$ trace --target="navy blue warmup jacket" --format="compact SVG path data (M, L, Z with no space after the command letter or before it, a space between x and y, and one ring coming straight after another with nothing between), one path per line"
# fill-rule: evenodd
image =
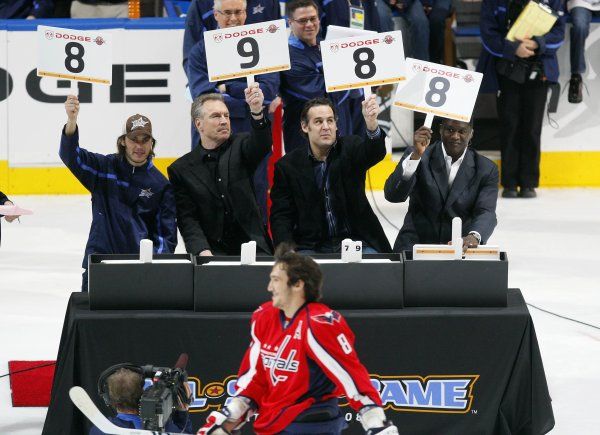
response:
M104 155L90 152L79 147L78 128L72 136L66 136L63 129L59 153L62 160L74 175L92 195L92 221L82 266L87 269L87 256L92 253L109 254L139 254L139 241L146 238L153 240L155 253L173 253L177 243L176 210L173 189L168 181L153 164L151 158L144 166L134 167L117 154Z
M31 15L37 18L45 18L52 17L54 8L54 4L52 0L0 0L0 19L24 19Z

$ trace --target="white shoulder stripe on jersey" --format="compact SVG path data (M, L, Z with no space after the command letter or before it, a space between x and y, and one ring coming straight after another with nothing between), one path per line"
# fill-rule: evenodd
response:
M338 380L342 385L345 393L347 397L360 402L365 406L375 404L370 398L360 394L350 375L315 339L310 328L307 328L307 339L309 347L317 357Z
M247 372L238 378L237 385L238 389L235 395L240 395L242 390L248 387L248 386L256 374L257 372L257 365L259 360L261 345L261 343L258 339L255 334L255 322L253 322L251 326L251 335L253 342L250 352L249 358L250 362L250 366Z

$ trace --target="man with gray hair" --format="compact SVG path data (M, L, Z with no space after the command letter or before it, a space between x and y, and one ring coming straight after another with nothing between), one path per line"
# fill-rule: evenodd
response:
M271 243L253 192L252 176L258 165L271 149L272 139L270 124L263 112L264 95L256 82L244 90L245 99L250 110L251 132L232 134L228 109L221 94L213 93L201 95L194 100L191 112L194 124L200 136L199 146L174 162L168 169L168 174L175 191L178 227L184 240L187 252L197 255L240 255L240 244L252 240L256 241L258 252L272 253Z

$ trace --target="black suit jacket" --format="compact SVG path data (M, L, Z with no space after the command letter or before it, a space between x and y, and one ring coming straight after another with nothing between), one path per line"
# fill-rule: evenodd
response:
M4 205L5 202L9 200L7 196L2 192L0 192L0 205ZM1 240L1 225L0 227L0 242ZM4 216L0 214L0 221L1 223L1 218Z
M398 164L395 170L386 181L384 190L386 199L391 202L404 202L410 195L410 203L403 225L394 244L394 251L411 250L414 244L445 244L451 240L452 219L459 216L462 220L462 236L467 235L471 231L478 231L484 244L491 235L497 223L495 212L498 194L498 170L495 164L469 147L451 188L448 187L448 175L442 150L442 143L438 141L427 148L423 155L416 171L410 179L402 180L402 163ZM409 158L413 150L409 146L402 160Z
M219 241L223 235L224 219L223 204L209 170L201 158L201 145L181 157L168 167L169 178L174 188L177 210L177 223L185 244L187 252L195 255L206 249L211 249L210 241ZM233 134L228 140L228 147L219 157L218 170L231 204L234 217L250 239L256 241L257 248L267 253L271 253L272 249L253 190L252 177L258 165L272 148L272 136L268 120L261 126L253 121L251 133Z
M271 229L275 246L284 241L295 242L298 247L304 249L313 249L328 238L328 233L322 196L317 187L312 164L307 146L297 148L280 159L275 166L274 182L271 191L272 206L270 216ZM372 139L350 136L339 138L336 145L331 151L329 172L332 202L338 218L344 215L349 224L352 240L362 239L379 252L390 252L389 242L365 195L365 181L366 171L384 158L385 154L384 132L378 139Z

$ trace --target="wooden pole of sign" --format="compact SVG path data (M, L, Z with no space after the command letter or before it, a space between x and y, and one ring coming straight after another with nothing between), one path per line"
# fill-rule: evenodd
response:
M246 77L247 81L247 86L249 87L255 82L254 77L254 75L250 75Z
M363 87L364 95L364 99L367 100L370 96L372 94L371 87Z
M425 120L424 125L425 126L431 129L432 123L433 123L434 115L430 113L428 113Z

